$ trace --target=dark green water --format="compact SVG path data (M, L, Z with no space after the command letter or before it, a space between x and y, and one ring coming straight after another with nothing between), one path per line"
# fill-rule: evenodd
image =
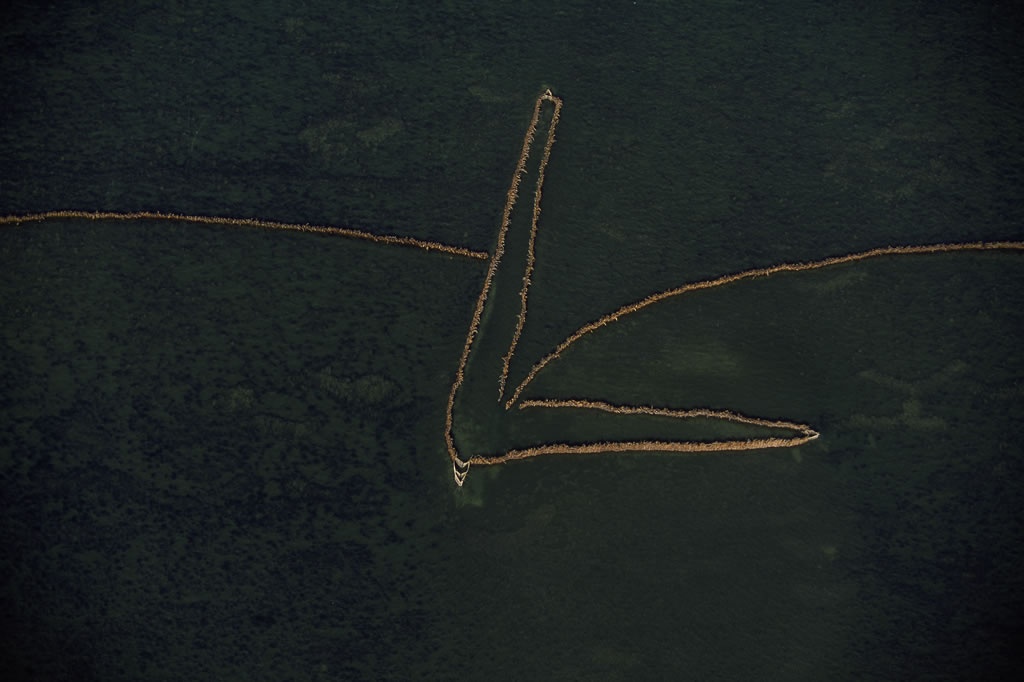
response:
M5 227L0 234L0 473L4 679L683 679L706 680L985 679L1015 668L1024 595L1021 542L1024 261L1014 252L897 257L736 284L663 302L581 341L533 382L526 397L582 397L637 404L716 408L810 423L823 437L799 449L721 455L553 457L472 471L464 489L455 489L443 441L444 406L484 271L482 262L315 235L168 224L77 221ZM60 8L4 10L0 67L0 214L62 209L155 210L348 226L491 250L532 102L548 86L566 101L545 192L529 321L512 369L513 381L578 326L654 291L749 268L825 257L883 245L1024 238L1021 19L1000 3L817 3L688 5L637 3L455 3L153 4L61 3ZM735 427L502 414L467 403L456 416L459 441L508 445L663 433L730 437ZM508 323L508 285L488 320Z

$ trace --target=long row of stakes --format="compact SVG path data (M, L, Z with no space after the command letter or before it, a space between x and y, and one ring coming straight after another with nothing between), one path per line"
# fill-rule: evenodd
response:
M489 259L489 253L401 235L382 235L359 229L273 221L251 218L219 217L148 211L124 212L65 210L55 210L37 213L0 216L0 225L15 225L27 223L60 220L127 221L163 221L233 227L245 227L313 233L359 239L384 244L405 246L481 260Z
M448 397L445 420L444 437L456 484L462 486L472 465L489 465L550 454L577 455L634 451L689 453L735 451L802 446L820 435L808 425L789 421L755 418L728 411L703 408L690 409L621 405L586 399L520 399L522 392L550 362L556 359L581 338L632 313L669 298L691 292L778 273L806 271L883 256L983 250L1024 250L1024 242L1010 241L950 243L912 246L888 246L811 262L779 264L686 284L650 295L580 327L533 366L504 403L505 408L584 409L620 415L645 415L680 419L707 418L788 431L792 436L714 441L642 440L544 444L492 454L463 457L456 445L454 433L455 398L463 384L468 360L482 321L484 307L503 256L511 219L544 106L549 103L553 108L545 139L533 197L531 224L516 326L498 377L498 401L505 399L509 368L526 323L528 295L536 262L535 247L541 210L542 189L563 102L548 89L537 98L506 199L494 254L406 236L380 234L358 229L272 221L259 219L191 215L148 211L125 212L58 210L27 214L0 216L0 226L59 220L132 221L148 220L303 232L345 237L413 248L489 262Z

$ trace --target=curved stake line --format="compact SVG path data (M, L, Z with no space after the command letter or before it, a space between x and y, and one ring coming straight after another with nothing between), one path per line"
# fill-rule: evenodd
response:
M562 342L551 352L535 364L516 388L506 404L509 409L518 399L522 392L544 367L557 358L579 339L630 314L667 299L694 291L708 289L755 277L764 277L783 272L797 272L813 270L881 256L923 254L963 251L1004 250L1024 250L1024 242L1010 241L945 243L928 245L880 247L861 252L831 257L817 261L801 263L788 263L744 271L711 279L691 283L653 294L641 300L625 306L579 328Z

